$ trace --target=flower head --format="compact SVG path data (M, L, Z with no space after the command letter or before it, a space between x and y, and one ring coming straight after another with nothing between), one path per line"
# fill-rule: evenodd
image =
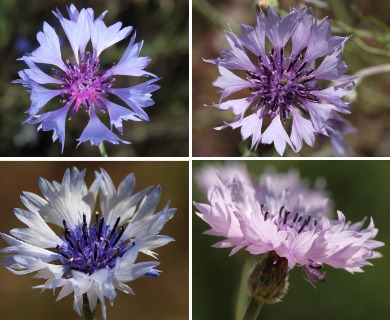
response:
M56 32L46 21L43 26L43 31L38 33L37 38L40 46L30 54L20 57L29 67L19 72L20 79L13 81L21 84L29 89L32 104L28 110L29 117L25 122L34 124L39 123L38 129L45 131L53 130L53 141L59 140L64 148L66 118L72 119L79 109L83 108L89 115L89 121L78 141L80 143L90 141L92 145L98 145L105 140L115 144L120 142L129 143L120 139L112 132L114 126L122 135L123 131L122 120L149 121L148 116L143 109L154 104L150 93L160 88L155 83L159 78L143 69L152 61L147 57L138 57L144 41L135 44L135 32L128 46L119 62L108 69L101 70L99 56L104 50L127 37L132 31L134 27L126 27L121 29L122 23L118 22L111 26L106 26L103 19L107 11L95 19L93 10L89 8L78 11L73 4L67 7L69 19L65 18L58 9L53 13L60 21L73 52L74 56L63 60L59 37ZM115 76L153 76L152 80L128 88L114 88ZM62 107L56 110L40 113L49 101L61 95ZM110 119L110 130L101 122L98 115L107 111ZM125 108L109 100L112 96L116 96L125 103ZM37 64L52 65L50 75L44 72ZM92 51L88 50L86 45L91 41ZM52 90L53 85L58 88Z
M347 222L344 215L338 210L338 220L331 219L327 216L329 209L326 194L321 191L304 189L295 176L290 173L286 176L273 174L261 177L258 185L249 185L242 182L239 176L231 180L219 179L219 183L209 188L208 196L208 204L201 204L195 203L200 217L212 227L206 233L212 235L221 236L226 238L213 246L220 248L233 247L231 255L244 248L252 254L256 255L274 252L279 256L287 259L289 270L298 265L303 267L309 281L314 282L324 280L324 275L317 271L325 264L352 272L362 272L362 266L371 265L367 260L382 256L375 249L385 244L374 239L378 231L371 218L368 228L363 229L364 220L354 224Z
M350 113L349 107L342 99L353 87L352 77L342 76L347 70L346 64L340 60L346 38L330 36L331 22L325 18L319 21L313 18L312 9L298 11L294 9L286 16L280 19L274 10L269 6L267 18L261 10L258 14L256 27L241 25L242 36L238 36L232 32L226 32L226 36L231 48L221 52L221 58L206 61L218 66L220 76L214 81L214 85L221 88L221 102L215 105L219 109L232 111L235 115L234 121L216 129L230 127L234 129L241 127L241 133L244 140L252 135L252 148L256 148L260 144L274 144L278 154L283 155L287 144L296 152L300 152L304 140L310 147L314 145L316 134L332 137L334 130L331 119L339 117L338 113ZM232 94L246 88L250 93L247 97L222 101ZM338 84L322 90L318 81L327 80ZM229 70L245 70L246 78L241 78ZM322 61L317 67L315 61L323 57ZM264 124L269 125L263 132ZM267 49L270 44L271 50Z
M0 263L16 275L37 272L36 277L46 279L46 283L36 288L49 289L62 288L57 299L58 300L74 291L74 308L80 315L83 302L83 295L87 294L91 310L95 309L97 300L101 300L103 317L106 318L105 297L112 303L116 295L115 288L130 294L134 294L131 288L124 283L145 276L158 276L159 271L154 268L160 263L154 261L135 263L139 252L155 257L154 249L173 241L171 237L158 235L164 225L173 215L175 211L167 206L162 211L155 213L161 194L160 186L154 189L148 188L134 194L135 178L133 174L128 175L116 190L109 176L103 169L96 173L96 178L89 190L84 181L85 170L80 172L76 168L66 171L62 183L48 181L40 178L39 185L44 198L29 192L24 192L21 198L28 210L15 209L15 216L29 227L10 231L11 235L0 234L10 246L0 251L7 254ZM64 230L59 237L47 223L55 224ZM101 211L93 215L97 195L99 195Z

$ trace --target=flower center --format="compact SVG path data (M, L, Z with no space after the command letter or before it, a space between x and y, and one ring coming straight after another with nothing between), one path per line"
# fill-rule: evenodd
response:
M309 215L309 216L298 213L293 214L289 211L283 206L280 209L278 214L273 216L272 219L275 225L281 230L285 230L288 228L294 229L297 233L301 233L303 231L307 231L313 228L317 227L318 222ZM269 211L264 211L264 206L262 203L261 207L261 211L266 221L269 215Z
M118 217L115 224L112 228L104 222L104 218L100 219L97 213L95 222L88 226L85 215L83 215L83 222L70 231L65 220L63 220L64 230L62 238L66 244L61 246L57 245L57 251L62 257L62 262L70 268L64 276L71 277L70 272L71 269L80 271L90 275L100 269L105 268L111 269L115 267L116 262L116 258L121 257L134 245L134 237L125 243L121 238L125 228L119 225L120 218Z
M67 99L66 99L61 102L67 102L75 98L75 105L69 117L73 117L82 104L85 106L87 111L95 105L99 107L104 113L104 110L98 101L98 97L106 93L106 90L111 87L112 83L116 80L110 74L110 70L108 70L98 73L100 66L100 62L99 58L93 58L90 52L87 52L82 58L79 64L72 64L69 59L66 59L67 68L66 73L58 70L53 70L54 74L63 81L63 85L61 85L64 91L64 95L68 95Z
M294 106L301 110L304 114L309 113L303 103L306 100L313 102L319 102L318 98L309 92L314 91L315 78L312 74L315 69L305 69L308 62L304 60L304 56L301 52L294 60L290 59L288 65L282 48L279 52L275 52L275 48L271 50L268 56L269 63L265 64L262 60L262 57L259 57L259 68L257 72L247 71L247 78L252 84L251 90L256 97L257 101L254 107L256 109L261 108L265 105L264 114L272 118L281 113L284 121L289 118L290 108Z

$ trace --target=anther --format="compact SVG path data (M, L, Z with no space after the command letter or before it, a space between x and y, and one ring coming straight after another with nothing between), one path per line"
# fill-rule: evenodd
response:
M98 239L100 239L103 226L104 222L104 218L103 216L101 220L100 220L98 232Z
M287 211L285 211L284 220L283 219L283 224L286 224L288 216L291 212Z
M80 254L84 255L84 254L81 248L80 244L80 240L77 240L76 244L77 246L77 248L80 253Z
M94 259L96 262L97 259L98 249L98 245L99 244L95 243L94 250Z
M120 217L118 217L110 233L110 234L107 239L110 239L112 235L115 231L119 223L120 219Z
M308 62L306 61L305 61L298 70L297 73L297 77L299 73L304 69Z
M113 246L115 246L117 242L118 242L122 235L123 235L124 231L125 228L122 226L121 225L119 233L112 245Z

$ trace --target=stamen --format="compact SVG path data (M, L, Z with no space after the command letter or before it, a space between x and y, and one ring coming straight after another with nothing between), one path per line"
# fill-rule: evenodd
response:
M77 270L90 275L98 270L102 268L112 269L115 268L117 257L122 257L134 244L134 238L126 240L120 241L125 231L125 226L119 226L121 220L118 216L112 229L105 222L104 217L100 218L96 212L96 221L92 224L87 223L86 215L84 213L82 221L71 230L64 219L63 221L64 229L62 236L64 242L63 246L57 245L56 248L58 252L66 261L62 260L64 264L68 264L68 268L64 275L67 278L71 277L70 270ZM109 229L112 231L107 239Z
M98 249L98 245L99 244L95 243L94 250L94 259L96 262L97 259Z
M283 224L286 224L288 216L291 212L289 211L285 211L284 220L283 219Z
M101 220L100 220L98 232L98 238L99 240L101 236L101 232L103 227L104 222L104 218L103 216Z
M125 228L122 226L121 225L119 233L117 237L112 245L113 246L115 246L117 242L118 242L122 235L123 235L124 231Z

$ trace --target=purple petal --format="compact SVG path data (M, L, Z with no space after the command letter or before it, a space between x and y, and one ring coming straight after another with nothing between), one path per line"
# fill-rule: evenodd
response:
M227 69L223 67L218 67L219 71L221 75L221 76L216 79L213 83L213 85L219 87L223 89L221 97L221 100L233 93L237 91L241 90L245 88L249 88L252 84L250 82L242 79L231 72Z
M239 115L243 115L253 101L253 97L248 97L250 98L246 98L231 100L226 101L217 105L218 108L224 110L229 110L233 112L234 114Z
M307 46L305 59L309 62L317 58L325 55L332 51L337 47L341 45L346 39L342 37L330 37L331 29L331 23L325 18L319 22L316 20L313 26L311 34Z
M241 42L253 53L257 56L262 56L264 61L266 61L265 48L265 33L266 19L264 13L260 10L257 16L257 23L255 28L247 25L241 25L242 34L240 37Z
M256 113L242 119L241 124L241 133L243 140L245 140L250 136L252 135L252 141L251 148L255 147L260 143L261 139L262 121L262 117L260 117L258 113Z
M217 64L228 69L245 70L256 71L256 68L251 61L247 55L237 36L230 32L226 32L225 34L228 41L232 49L222 50L221 55L222 59L218 60Z
M298 54L306 47L309 39L312 28L313 21L312 10L311 8L308 8L306 13L304 14L293 35L292 36L292 48L291 59L294 59L296 56Z
M267 25L266 32L267 36L274 47L276 51L278 51L285 46L287 42L295 30L298 24L299 20L299 14L296 10L291 12L285 16L279 21L279 17L275 11L270 6L268 10L267 21Z
M274 143L276 149L278 153L282 156L285 150L286 146L286 142L290 145L293 150L294 150L289 137L288 136L282 124L279 116L276 116L268 127L263 134L262 139L261 137L261 142L265 144L270 144Z
M292 130L290 138L296 149L295 152L299 152L302 147L302 140L304 140L309 146L313 146L315 141L314 130L312 123L308 120L302 117L292 108L291 111L293 115L293 121Z
M318 79L322 79L332 81L337 81L348 69L344 61L340 61L342 53L342 49L334 51L331 55L327 55L323 61L317 69L312 74Z
M127 144L131 143L120 139L103 124L99 119L92 108L90 111L90 119L87 125L79 139L76 140L79 141L79 145L84 142L89 141L91 142L91 145L99 146L103 141L107 141L114 144L118 144L120 142Z

